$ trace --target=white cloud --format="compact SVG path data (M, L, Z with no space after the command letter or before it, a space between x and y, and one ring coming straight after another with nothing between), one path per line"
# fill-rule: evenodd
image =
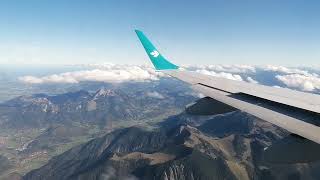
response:
M195 71L203 74L214 76L217 77L221 77L229 79L234 80L242 81L243 80L240 75L234 74L223 72L215 73L217 72L207 70L205 69L200 69L202 70L197 70Z
M113 65L108 65L110 66L99 69L86 70L80 71L68 72L59 74L55 74L41 77L29 76L24 76L19 78L19 80L25 83L35 84L46 83L77 83L83 81L87 81L110 82L115 82L134 81L138 81L157 80L159 76L163 75L155 72L152 68L141 66Z
M197 93L196 96L196 97L201 98L207 97L205 95L201 93Z
M294 88L299 89L305 91L313 91L320 90L320 79L318 75L314 74L310 75L294 74L291 74L287 75L277 75L276 78L282 82L287 86L291 88Z
M147 92L147 94L146 95L150 97L160 99L164 99L164 96L159 93L155 91L151 92Z
M246 78L247 82L248 82L256 84L258 84L258 82L251 77L248 77Z
M114 169L114 168L110 166L106 168L105 169L100 176L99 179L104 180L111 180L115 179L126 180L137 180L139 179L134 176L130 174L124 175L118 175L116 169Z
M256 70L255 66L247 65L241 65L235 64L233 65L195 65L185 66L185 68L190 69L203 69L211 71L219 72L234 73L252 73L256 72Z
M286 74L298 74L309 75L308 71L302 70L295 68L290 68L282 66L269 65L265 66L259 67L266 71L271 71L278 72Z
M236 65L210 65L209 64L208 69L217 71L222 72L239 73L246 73L255 72L256 70L254 66L246 65L240 65L234 64Z

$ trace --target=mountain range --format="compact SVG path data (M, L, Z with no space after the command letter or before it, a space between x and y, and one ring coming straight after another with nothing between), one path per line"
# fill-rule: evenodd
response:
M142 127L132 127L119 129L81 145L77 146L62 154L51 159L47 164L40 168L27 173L23 178L27 180L36 179L137 179L155 179L172 180L181 179L185 180L202 179L316 179L320 178L318 171L320 163L306 164L268 164L263 161L263 149L288 134L284 131L272 125L241 112L235 112L204 119L197 125L184 113L178 115L161 122L158 128L147 130ZM174 118L176 123L172 123Z
M156 83L132 83L117 85L111 85L95 90L80 90L55 95L39 94L20 96L0 104L0 179L62 179L97 179L162 179L166 180L227 179L320 179L319 171L320 166L319 162L295 164L273 164L265 161L264 150L272 144L290 136L287 132L271 124L239 111L213 116L194 116L187 114L184 110L185 106L197 99L199 95L187 88L184 84L174 80L162 80ZM283 152L291 150L283 148Z

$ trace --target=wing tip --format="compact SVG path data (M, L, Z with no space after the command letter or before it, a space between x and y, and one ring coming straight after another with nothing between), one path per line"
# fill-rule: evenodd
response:
M180 67L172 63L162 56L160 53L154 46L149 39L145 36L143 32L137 29L135 29L135 31L146 52L150 59L156 70L175 70L179 68Z

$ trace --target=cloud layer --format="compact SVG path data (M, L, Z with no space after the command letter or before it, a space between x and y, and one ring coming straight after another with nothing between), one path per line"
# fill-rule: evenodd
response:
M204 69L198 69L200 70L196 70L196 72L204 74L213 76L217 77L221 77L229 79L234 80L242 81L243 80L241 76L237 74L233 74L225 72L221 72L217 73L217 72Z
M277 75L276 78L282 82L288 87L289 87L302 90L305 91L320 91L320 80L319 76L315 75L307 75L295 74L292 74L288 75Z
M218 77L222 77L234 80L263 84L280 87L285 87L305 91L311 91L320 92L320 76L313 70L305 68L292 68L280 66L271 66L273 65L263 66L237 65L208 65L206 66L183 66L184 69ZM138 82L157 80L165 75L161 73L155 72L153 68L149 66L123 65L105 64L91 64L89 65L82 65L86 70L69 72L58 74L54 74L40 77L32 76L24 76L19 78L20 81L31 84L54 83L75 83L91 81L119 83L129 81L140 81Z
M58 74L54 74L42 77L28 76L19 77L19 80L25 83L35 84L48 83L78 83L84 81L112 82L118 83L116 82L133 81L138 81L157 80L161 74L157 73L151 68L143 66L138 66L116 65L105 65L107 66L96 67L96 69L69 72Z

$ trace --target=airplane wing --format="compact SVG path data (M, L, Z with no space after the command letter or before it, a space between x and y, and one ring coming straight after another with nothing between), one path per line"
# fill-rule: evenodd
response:
M137 30L135 31L149 57L154 66L157 70L188 83L192 88L208 97L189 107L189 111L200 115L204 115L224 112L236 109L246 112L271 123L288 131L294 134L305 138L320 144L320 95L302 92L283 88L279 88L226 79L183 70L170 62L164 57L160 53L141 31Z

